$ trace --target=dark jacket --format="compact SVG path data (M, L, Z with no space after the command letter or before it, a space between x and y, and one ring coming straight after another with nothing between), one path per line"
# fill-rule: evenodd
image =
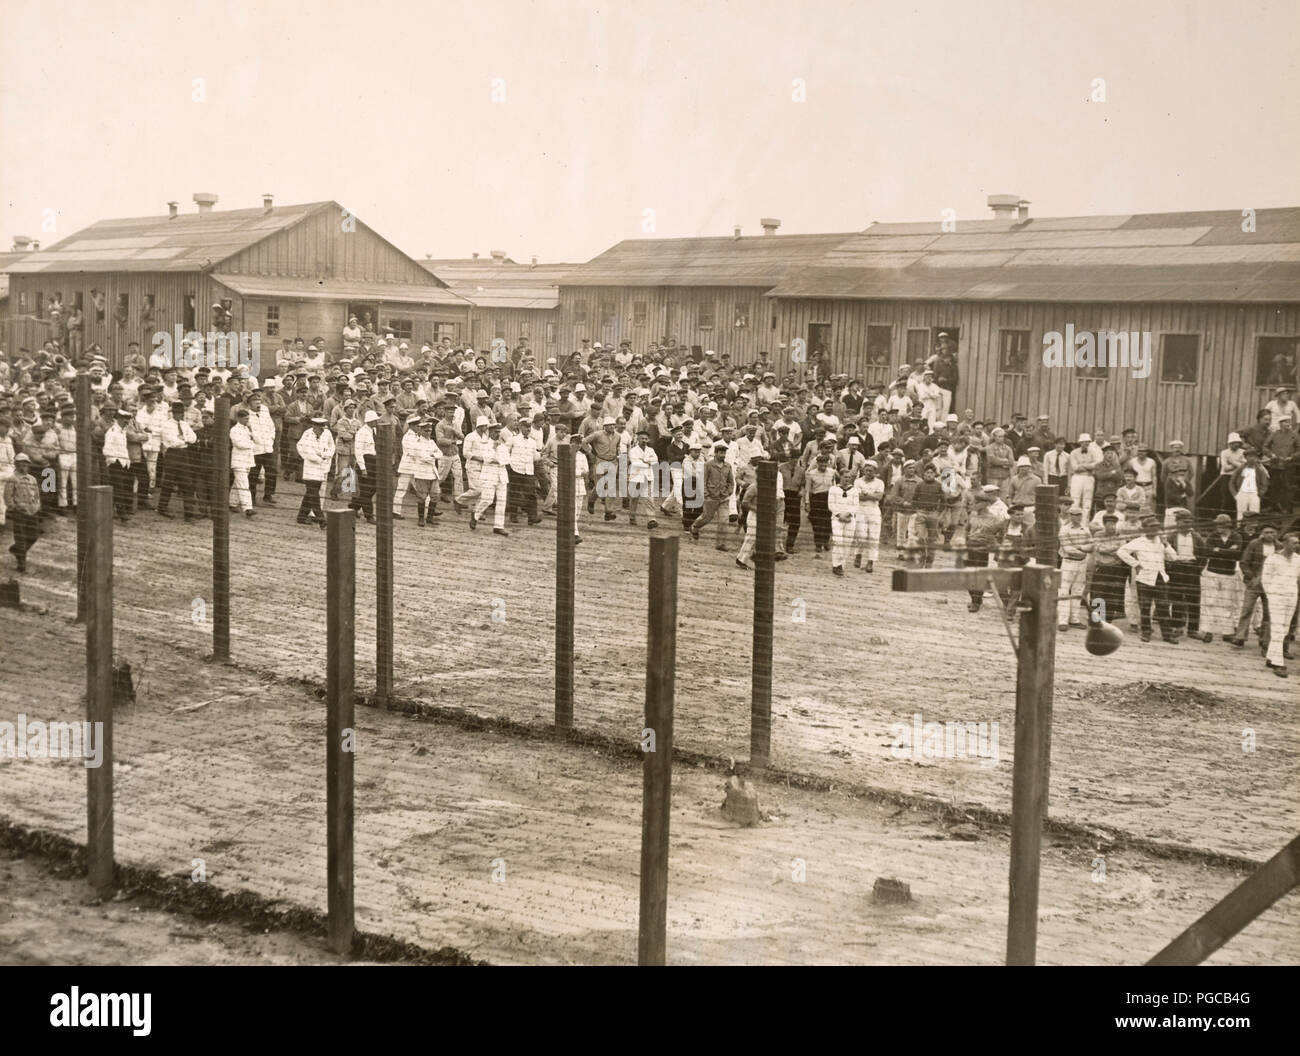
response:
M1217 532L1211 532L1206 538L1207 559L1206 571L1222 575L1230 575L1236 572L1237 564L1241 559L1244 546L1241 535L1233 530L1226 541L1221 539Z
M1247 586L1258 580L1262 572L1265 557L1262 538L1256 538L1245 546L1240 562L1241 571Z

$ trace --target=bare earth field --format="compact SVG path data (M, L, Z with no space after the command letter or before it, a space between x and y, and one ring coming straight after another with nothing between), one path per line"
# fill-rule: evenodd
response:
M21 858L0 851L0 963L8 965L267 965L344 964L347 960L330 952L325 942L286 932L263 933L228 923L202 921L186 915L152 908L131 897L101 903L89 893L83 876L75 876L67 869L53 874L47 863L31 858Z
M1010 809L1015 664L997 611L967 614L964 595L895 596L885 569L835 580L807 551L778 566L773 769L818 778L816 790L756 780L767 821L757 829L736 828L718 813L725 771L706 760L747 757L751 576L704 542L683 541L679 596L677 742L669 916L670 959L679 962L999 963L1004 947L1007 831L988 812ZM435 527L396 524L397 694L405 700L515 724L482 728L358 708L357 927L499 963L631 963L635 957L641 770L631 751L524 735L551 722L553 676L554 522L499 539L447 511ZM116 533L116 655L132 664L140 699L116 713L118 859L169 876L189 876L200 858L214 886L322 910L324 905L324 569L324 532L292 524L297 492L291 485L278 508L232 522L234 668L202 662L210 647L210 525L169 522L147 513ZM1099 662L1072 631L1058 645L1050 814L1074 829L1045 840L1040 958L1044 963L1134 963L1148 957L1296 834L1300 817L1296 681L1275 680L1253 654L1215 644L1126 646ZM615 746L637 741L644 699L646 530L587 521L578 554L577 727ZM73 525L58 523L33 551L22 597L43 612L5 612L6 646L0 665L0 716L80 717L84 632L67 619L75 611ZM85 778L80 764L0 761L0 814L20 825L84 840ZM890 728L920 711L928 721L998 721L998 765L967 759L893 759ZM1300 962L1300 906L1291 894L1211 959L1222 964ZM373 686L373 528L358 524L358 688ZM904 907L874 907L869 890L878 875L910 882L915 901Z

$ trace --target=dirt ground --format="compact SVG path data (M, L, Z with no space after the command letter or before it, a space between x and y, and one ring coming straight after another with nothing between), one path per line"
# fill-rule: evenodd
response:
M802 552L777 566L772 764L775 768L843 784L1009 811L1014 732L1014 657L995 605L969 615L965 595L899 594L889 591L888 559L870 576L854 570L840 582L801 537ZM1142 644L1131 634L1117 653L1099 660L1084 651L1079 630L1057 641L1050 811L1053 818L1260 862L1300 832L1300 679L1273 678L1253 649L1236 650L1222 643ZM421 530L410 518L395 525L396 693L411 700L544 727L553 719L554 521L499 538L445 509L437 524ZM292 523L300 490L289 484L276 507L232 521L232 650L238 663L269 676L325 680L324 532ZM723 758L748 757L752 575L712 548L708 539L681 543L676 724L678 746ZM577 561L575 708L578 728L619 738L640 727L644 698L647 531L599 520L585 517ZM197 660L211 650L210 524L187 525L146 513L117 531L115 605L116 626L140 644L117 649L145 684L156 675L155 645L166 644L186 652L194 681L179 690L178 702L197 703L214 695ZM998 723L998 761L894 757L893 728L912 726L917 712L923 720ZM72 523L58 522L33 553L23 599L65 615L75 611ZM357 681L362 691L374 686L374 530L361 522L357 529Z
M490 963L631 963L635 961L641 792L640 768L634 754L362 708L356 714L357 927L431 948L449 947ZM672 963L1000 963L1004 950L1008 849L1005 828L843 791L808 791L765 780L756 783L765 821L744 829L721 817L722 771L681 762L674 770L668 954ZM174 878L192 877L201 862L205 883L285 905L324 910L324 713L318 689L193 660L183 652L123 629L117 644L123 655L150 656L136 702L115 709L116 846L119 862ZM1041 963L1134 963L1146 959L1241 881L1246 871L1200 858L1176 860L1115 843L1100 829L1093 842L1047 837L1043 857L1039 946ZM7 651L0 688L0 717L39 711L46 718L76 719L81 711L83 630L59 615L5 611L8 641L22 644L20 671ZM0 760L0 813L15 824L84 841L85 768L77 761ZM1300 960L1300 904L1293 894L1275 906L1211 958L1212 963L1293 964ZM5 951L6 959L58 960L72 955L63 938L48 941L25 925L27 938ZM871 885L882 875L909 883L913 901L898 907L872 904ZM139 952L114 950L112 957L182 958L186 952L141 937ZM232 953L254 961L298 954L294 946L273 944Z
M288 931L261 932L228 923L203 921L188 915L153 908L132 897L102 902L90 894L83 876L51 868L50 863L0 850L0 965L271 965L342 964L348 961L329 951L323 940L313 940Z

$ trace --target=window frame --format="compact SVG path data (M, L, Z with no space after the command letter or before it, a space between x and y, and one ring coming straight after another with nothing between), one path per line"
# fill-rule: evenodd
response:
M716 301L711 298L699 300L696 305L696 330L701 331L713 331L716 326Z
M1161 361L1161 372L1159 380L1160 384L1179 385L1198 385L1200 381L1200 371L1202 355L1204 344L1204 334L1200 333L1183 331L1161 331L1158 353ZM1194 369L1194 377L1190 380L1180 380L1166 378L1164 372L1169 360L1166 354L1166 342L1171 337L1179 338L1188 337L1194 337L1196 341Z
M1006 377L1027 377L1029 373L1029 365L1031 357L1033 331L1029 328L1013 327L1000 327L998 331L999 338L998 353L998 375ZM1007 370L1003 368L1004 354L1004 336L1010 334L1025 334L1025 362L1023 370Z
M266 336L271 337L276 337L280 336L280 312L281 306L278 304L267 304L265 307L265 318Z
M1263 334L1254 334L1255 354L1254 373L1252 385L1256 389L1268 390L1271 399L1271 390L1283 384L1288 384L1293 388L1300 387L1300 335L1267 333ZM1291 342L1295 368L1295 372L1289 382L1271 382L1267 380L1261 381L1260 360L1260 342L1264 340L1274 342Z

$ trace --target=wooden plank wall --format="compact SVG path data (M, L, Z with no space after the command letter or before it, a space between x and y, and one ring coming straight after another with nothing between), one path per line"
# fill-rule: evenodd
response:
M490 349L493 339L499 335L506 340L508 348L514 349L520 337L527 337L539 364L551 357L558 358L572 349L560 343L560 325L561 315L558 309L537 309L477 307L470 309L467 339L477 351ZM548 342L548 323L550 338Z
M1053 425L1072 436L1104 426L1110 433L1131 426L1160 449L1172 439L1182 439L1193 453L1218 455L1229 432L1252 424L1257 410L1272 397L1268 389L1254 386L1257 336L1300 336L1300 305L1166 304L1084 305L977 302L801 300L778 299L778 340L788 344L793 337L806 335L809 322L830 323L832 365L836 371L866 377L866 326L875 324L892 327L891 377L904 361L908 329L958 326L962 381L955 400L958 409L972 406L978 416L1005 421L1015 412L1051 414ZM1152 332L1152 369L1147 379L1134 379L1128 370L1114 369L1103 379L1088 379L1069 369L1046 369L1042 362L1043 334L1064 329L1073 322L1076 332L1104 330ZM1161 381L1161 338L1164 333L1189 333L1202 335L1199 383L1184 384ZM1004 375L997 370L1002 329L1028 329L1030 356L1027 375ZM778 371L788 366L788 353L778 353Z
M358 220L353 231L344 231L341 211L328 207L309 216L291 228L273 235L222 262L219 271L234 274L303 276L440 285L428 271L407 257Z
M206 333L210 320L210 305L223 297L235 299L238 311L238 297L203 275L192 273L87 273L69 274L32 273L11 275L11 305L16 307L18 291L26 291L30 307L39 291L46 299L54 292L60 292L64 305L70 305L79 291L82 295L84 345L97 343L102 346L112 369L119 367L131 340L139 341L146 356L151 352L153 334L159 330L171 333L175 325L184 323L185 295L193 293L196 299L196 329ZM128 295L128 312L126 324L120 327L112 314L118 295L124 293ZM146 293L155 296L153 327L145 327L142 312ZM105 303L104 322L97 322L91 291L96 289L103 292Z
M560 285L558 349L562 355L580 347L583 337L606 344L630 339L635 352L644 352L651 342L675 336L688 345L699 345L719 353L730 352L734 363L754 361L761 346L775 352L776 333L771 328L776 304L764 295L766 287L588 287ZM710 330L699 328L700 306L707 303L713 306L714 324ZM743 307L748 316L748 327L738 328L734 325L737 305ZM646 302L645 325L635 325L635 304ZM613 304L613 322L607 326L601 315L601 303ZM588 318L585 326L576 321L575 304L585 303Z

